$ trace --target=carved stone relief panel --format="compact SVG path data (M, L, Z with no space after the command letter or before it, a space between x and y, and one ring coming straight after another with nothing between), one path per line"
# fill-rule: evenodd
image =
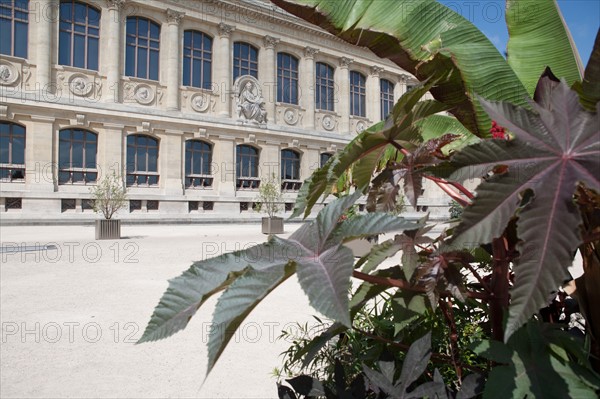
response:
M71 69L68 67L61 66L57 68L57 90L62 93L71 96L95 99L100 99L102 92L102 80L98 73L93 71L87 72L82 72L78 70Z
M131 103L149 106L162 104L162 101L164 93L164 88L157 84L144 82L139 82L128 78L123 85L123 97L124 103Z
M190 88L191 89L183 89L181 94L182 98L182 108L187 110L191 112L200 113L213 113L216 105L216 100L215 95L211 92L203 90Z
M330 131L335 131L338 129L339 121L339 116L334 113L316 112L316 127L321 130Z
M280 104L276 106L277 119L277 123L281 125L299 126L302 124L301 122L304 116L305 110L299 107L294 105L284 104Z

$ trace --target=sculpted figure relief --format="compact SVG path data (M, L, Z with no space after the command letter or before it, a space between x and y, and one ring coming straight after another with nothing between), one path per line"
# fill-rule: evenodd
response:
M256 83L250 80L241 86L237 100L237 104L239 117L243 117L247 120L255 121L259 123L267 123L267 114L265 108L265 102Z

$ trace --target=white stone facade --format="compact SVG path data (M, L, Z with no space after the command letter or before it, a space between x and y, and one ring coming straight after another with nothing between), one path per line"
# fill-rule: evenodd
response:
M259 150L259 178L281 178L281 151L289 148L301 156L298 180L304 180L319 166L321 154L337 152L359 132L380 119L380 78L393 82L395 101L413 80L393 63L377 58L368 50L350 45L323 31L290 15L266 2L256 0L188 1L81 0L100 12L98 71L59 64L60 0L30 0L29 5L28 44L27 58L0 54L0 123L13 123L25 128L25 175L23 179L4 179L0 184L0 216L2 220L45 219L91 219L95 215L87 206L92 182L63 184L59 178L60 132L66 129L79 129L95 133L95 172L99 177L111 171L127 176L128 136L139 135L154 138L158 144L157 184L130 186L131 208L119 212L123 219L231 219L259 216L251 210L258 190L237 188L236 146L246 144ZM126 76L126 21L133 16L149 19L160 26L158 80ZM211 89L182 85L183 37L187 30L196 30L212 38ZM232 76L233 48L235 42L246 42L258 49L258 78L249 85L255 95L261 94L260 102L247 102L246 112L240 112L241 88L236 86ZM200 140L211 145L211 186L193 188L186 185L186 144L187 140ZM298 104L277 102L278 55L281 51L298 59ZM323 62L334 67L335 89L333 110L319 110L315 104L315 64ZM349 89L349 71L357 71L366 77L366 112L364 116L350 116ZM284 195L288 213L296 197L296 191L288 190Z

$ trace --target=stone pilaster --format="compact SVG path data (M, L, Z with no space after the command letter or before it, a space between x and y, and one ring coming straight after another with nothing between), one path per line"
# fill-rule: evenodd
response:
M406 91L407 84L409 77L408 75L401 74L398 79L395 85L394 90L394 97L396 100L400 98Z
M370 74L367 79L366 86L366 99L367 97L366 105L367 103L366 115L371 121L371 122L375 123L381 120L380 76L380 74L384 69L378 66L372 66L370 69Z
M310 47L305 47L304 52L304 56L301 62L300 68L301 68L299 81L300 91L299 103L306 111L303 119L304 123L304 127L311 129L315 128L315 62L314 57L319 51L318 49Z
M121 97L120 81L122 70L122 60L123 56L121 35L123 23L121 13L125 0L106 0L108 11L101 14L101 25L103 28L103 34L100 39L102 43L102 62L100 62L100 67L106 77L106 88L103 92L103 101L115 103L119 102Z
M35 43L34 50L29 52L30 58L35 58L37 78L36 79L38 87L44 92L55 92L51 85L52 81L53 43L55 21L57 21L59 4L57 0L36 0L35 3L30 5L31 8L37 11L38 15L29 17L36 22L36 36L29 43Z
M32 123L27 126L26 133L26 146L25 150L26 168L25 181L27 190L33 192L54 192L55 185L54 183L57 177L58 164L55 157L55 147L53 144L57 134L54 124L55 120L51 117L31 116Z
M179 103L179 92L181 81L181 71L179 66L181 62L180 47L180 24L185 14L171 9L167 9L167 46L168 50L167 57L167 71L166 75L167 91L167 110L177 110L180 108Z
M277 58L275 49L280 40L281 39L270 36L265 36L263 39L263 52L262 62L259 63L259 76L262 87L263 96L265 101L265 107L267 114L268 121L275 122L276 85L277 80L276 69Z
M231 57L232 51L230 38L231 34L235 29L235 27L224 23L219 23L219 36L215 53L215 79L214 83L218 88L218 93L220 93L219 108L219 115L229 117L231 117L231 108L232 70Z
M339 60L339 67L336 73L336 78L335 80L339 89L335 96L338 104L337 111L340 115L340 124L339 131L342 133L348 133L350 130L350 103L349 99L350 93L349 66L354 60L346 57L341 57Z

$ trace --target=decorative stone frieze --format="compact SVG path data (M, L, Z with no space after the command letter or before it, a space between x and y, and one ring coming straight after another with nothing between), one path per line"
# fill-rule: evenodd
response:
M123 103L136 103L142 105L155 105L162 104L162 100L164 93L164 89L157 84L135 81L137 80L127 79L123 86Z
M100 98L102 91L102 80L96 71L86 71L81 73L79 69L63 66L57 66L57 91L64 93L68 93L72 96L90 98L96 99Z
M280 39L268 35L264 37L263 40L264 47L270 49L274 49L280 41Z
M308 46L304 48L304 56L307 58L314 58L314 56L321 50L311 47Z

